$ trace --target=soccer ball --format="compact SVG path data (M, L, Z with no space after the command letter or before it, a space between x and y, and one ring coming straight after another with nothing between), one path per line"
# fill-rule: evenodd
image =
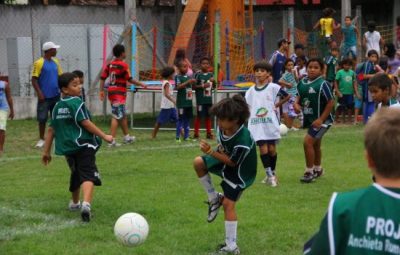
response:
M148 223L145 218L141 215L137 213L126 213L119 217L115 224L114 229L114 233L119 242L127 246L137 246L143 243L146 239L148 235L149 229Z
M282 123L281 125L280 123L280 135L284 136L287 135L288 131L288 129L286 125Z

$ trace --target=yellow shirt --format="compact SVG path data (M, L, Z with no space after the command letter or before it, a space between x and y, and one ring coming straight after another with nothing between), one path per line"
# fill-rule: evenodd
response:
M333 32L333 25L334 19L332 18L321 18L320 21L321 31L321 35L327 37L328 37L332 36Z

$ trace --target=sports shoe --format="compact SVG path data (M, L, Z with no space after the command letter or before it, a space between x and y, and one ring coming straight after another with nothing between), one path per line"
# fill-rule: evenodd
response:
M293 127L288 130L292 131L299 131L299 129L294 127Z
M208 205L208 216L207 220L209 224L210 223L213 221L214 221L218 214L219 209L222 204L223 194L219 193L218 193L217 197L212 201L208 201L206 202Z
M192 139L196 140L199 139L199 135L198 134L194 134L192 138Z
M222 244L218 246L218 254L232 254L236 255L240 254L240 251L238 246L237 246L234 248L233 249L229 247L229 246L225 244Z
M75 204L72 200L69 202L68 209L70 211L79 211L77 210L81 209L81 204L80 200L78 203Z
M266 184L267 184L269 178L267 175L261 182L261 183Z
M45 144L45 140L41 139L36 143L35 148L43 148L44 144Z
M211 133L207 133L206 138L210 140L213 140L214 139L214 135Z
M181 143L181 139L180 138L176 138L175 142L176 140L176 143Z
M267 181L266 183L272 187L276 187L277 185L277 180L276 176L272 176L268 178L267 177Z
M125 136L124 139L123 143L126 144L130 144L136 141L136 137L134 136Z
M91 209L90 204L86 203L82 203L81 210L81 215L82 221L86 222L90 222L91 216Z
M121 145L121 144L116 142L114 139L113 142L108 144L108 146L109 148L114 147L120 147Z
M303 176L304 177L301 177L300 181L304 183L310 183L315 180L315 177L313 172L305 172Z
M315 179L321 177L324 173L324 171L322 167L321 170L317 171L318 170L313 170L313 174Z

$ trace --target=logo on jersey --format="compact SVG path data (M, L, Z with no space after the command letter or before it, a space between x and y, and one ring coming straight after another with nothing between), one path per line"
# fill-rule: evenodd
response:
M267 117L268 111L266 108L262 107L258 109L257 109L256 113L256 117L250 119L249 123L251 124L249 125L254 125L266 123L272 123L272 121L271 117Z
M258 109L256 113L256 116L260 118L265 117L267 115L268 111L266 108L262 107Z
M311 86L308 91L309 94L315 94L316 92Z

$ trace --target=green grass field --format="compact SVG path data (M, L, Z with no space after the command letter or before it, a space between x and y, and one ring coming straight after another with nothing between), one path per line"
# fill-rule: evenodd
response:
M209 254L215 250L216 246L224 241L224 221L222 212L212 224L206 223L207 207L203 202L207 198L192 168L192 159L201 153L196 142L175 143L173 131L160 131L157 140L150 140L150 131L133 131L138 141L134 144L112 149L103 146L97 155L97 164L102 176L103 186L96 189L92 208L94 216L89 224L82 224L79 213L71 213L66 209L70 198L68 190L69 172L64 157L55 157L48 167L43 166L40 161L41 151L33 148L37 138L37 123L32 120L8 122L5 154L0 161L0 254ZM306 185L299 182L304 166L302 142L305 131L291 133L282 139L278 147L277 171L280 183L276 189L260 183L265 175L259 160L257 180L243 195L237 206L238 220L238 243L242 254L300 254L304 242L318 229L320 222L326 211L330 196L335 191L344 191L368 185L371 179L364 160L362 127L333 127L323 139L323 164L326 174L314 183ZM138 212L146 218L150 227L148 239L142 246L134 248L124 247L117 242L113 233L113 227L117 218L127 212ZM95 121L103 129L108 130L108 122ZM219 178L213 177L214 182L219 190Z

